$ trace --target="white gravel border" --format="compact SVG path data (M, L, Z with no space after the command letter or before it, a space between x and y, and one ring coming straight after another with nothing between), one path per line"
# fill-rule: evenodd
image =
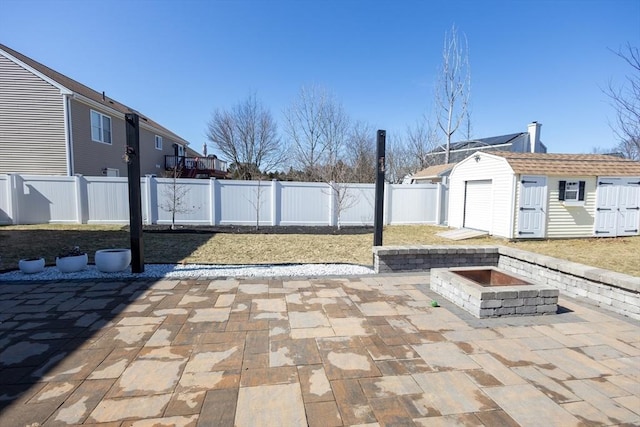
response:
M299 264L277 265L213 265L191 264L182 265L166 264L145 264L145 272L138 274L132 274L130 266L126 271L115 273L105 273L98 271L95 265L88 265L83 271L72 273L62 273L55 267L46 267L41 273L25 274L18 270L0 274L0 281L33 281L99 279L133 279L156 278L181 279L190 278L239 277L279 277L300 276L304 277L369 275L375 273L371 267L349 264Z

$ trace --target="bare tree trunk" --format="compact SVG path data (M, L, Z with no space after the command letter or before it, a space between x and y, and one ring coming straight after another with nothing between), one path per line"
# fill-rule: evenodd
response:
M443 133L445 140L445 163L449 163L452 137L459 128L467 116L470 94L470 71L467 40L464 34L462 42L459 38L454 24L450 33L446 34L443 51L443 62L436 88L437 124Z

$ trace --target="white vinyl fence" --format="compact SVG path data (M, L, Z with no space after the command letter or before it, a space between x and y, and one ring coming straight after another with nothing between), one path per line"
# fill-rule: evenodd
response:
M181 202L176 217L176 223L210 225L255 225L258 219L260 225L335 225L352 226L373 225L375 184L335 184L299 182L180 179L173 186L173 179L148 176L141 179L141 198L144 224L171 224L171 202L178 197ZM10 174L0 176L0 224L41 224L52 223L125 224L129 222L127 177L46 176ZM438 184L421 184L417 185L385 184L384 224L446 224L447 188Z

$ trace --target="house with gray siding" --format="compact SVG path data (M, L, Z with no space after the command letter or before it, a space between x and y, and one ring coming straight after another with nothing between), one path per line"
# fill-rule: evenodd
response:
M56 71L0 43L0 174L12 173L46 175L127 176L127 166L122 159L126 146L125 114L137 111ZM200 154L188 148L189 142L139 112L140 118L140 157L142 174L161 175L178 162L183 167L189 158L199 160L187 162L189 165L206 163ZM219 161L216 165L226 170L226 165Z

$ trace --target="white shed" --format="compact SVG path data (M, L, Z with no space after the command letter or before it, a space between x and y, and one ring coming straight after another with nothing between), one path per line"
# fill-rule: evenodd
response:
M604 236L624 236L640 234L640 162L607 155L494 152L490 153L478 152L454 166L450 176L448 225L457 228L469 228L486 231L493 235L508 238L562 238Z

